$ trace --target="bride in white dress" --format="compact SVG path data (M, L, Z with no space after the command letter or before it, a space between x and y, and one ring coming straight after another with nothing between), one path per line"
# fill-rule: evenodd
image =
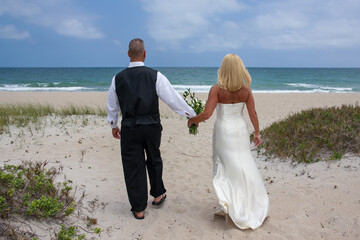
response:
M255 147L261 143L258 119L255 109L254 99L250 88L251 78L242 61L236 54L229 54L224 57L218 73L218 84L214 85L210 90L205 110L194 118L189 119L188 126L204 121L210 118L216 107L217 115L213 133L213 184L219 203L221 210L217 214L227 214L238 228L243 229L251 228L255 229L261 226L268 213L269 201L264 184L250 149L250 143L249 134L246 123L242 115L244 107L246 106L253 126L255 131L254 140Z

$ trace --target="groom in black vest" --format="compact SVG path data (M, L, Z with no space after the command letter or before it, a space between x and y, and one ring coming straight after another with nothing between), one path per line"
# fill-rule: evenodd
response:
M109 89L107 103L108 111L108 115L107 119L112 128L112 133L114 137L121 140L121 154L125 180L128 195L133 215L136 219L144 219L144 212L147 206L148 194L146 169L148 173L150 182L150 193L154 198L152 205L159 205L163 203L166 197L164 184L162 178L163 164L160 152L161 133L162 129L160 121L159 106L158 99L163 100L172 109L180 115L193 118L196 114L173 88L166 77L158 71L144 66L146 55L145 46L143 40L137 38L130 41L128 55L130 59L130 63L128 67L113 77L111 85ZM121 130L117 125L120 110L122 115Z

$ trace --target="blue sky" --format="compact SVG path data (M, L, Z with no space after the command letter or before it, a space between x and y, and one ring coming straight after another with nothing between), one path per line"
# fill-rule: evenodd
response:
M0 67L108 67L127 66L129 60L127 56L128 43L132 38L139 37L145 40L147 54L146 65L157 67L209 66L218 67L226 53L237 53L248 67L360 67L360 0L244 0L107 0L102 1L88 0L0 0Z

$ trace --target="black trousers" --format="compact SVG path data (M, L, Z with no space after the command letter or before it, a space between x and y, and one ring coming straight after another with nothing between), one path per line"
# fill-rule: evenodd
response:
M128 196L131 206L131 211L139 212L144 211L147 206L148 197L147 178L146 169L148 173L150 182L150 195L157 197L166 192L162 178L163 164L160 152L161 133L162 129L161 123L154 125L137 125L132 128L128 127L121 127L121 152L123 168Z

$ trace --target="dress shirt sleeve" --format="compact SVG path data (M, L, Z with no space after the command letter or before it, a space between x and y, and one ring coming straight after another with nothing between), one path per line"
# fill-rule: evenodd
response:
M166 103L173 111L182 116L191 118L196 116L196 114L192 108L191 108L181 96L173 87L165 76L159 72L157 74L156 91L160 99Z
M107 103L107 110L108 114L107 116L107 120L110 124L111 128L115 128L117 127L120 109L118 99L115 88L115 76L114 76L108 92Z

